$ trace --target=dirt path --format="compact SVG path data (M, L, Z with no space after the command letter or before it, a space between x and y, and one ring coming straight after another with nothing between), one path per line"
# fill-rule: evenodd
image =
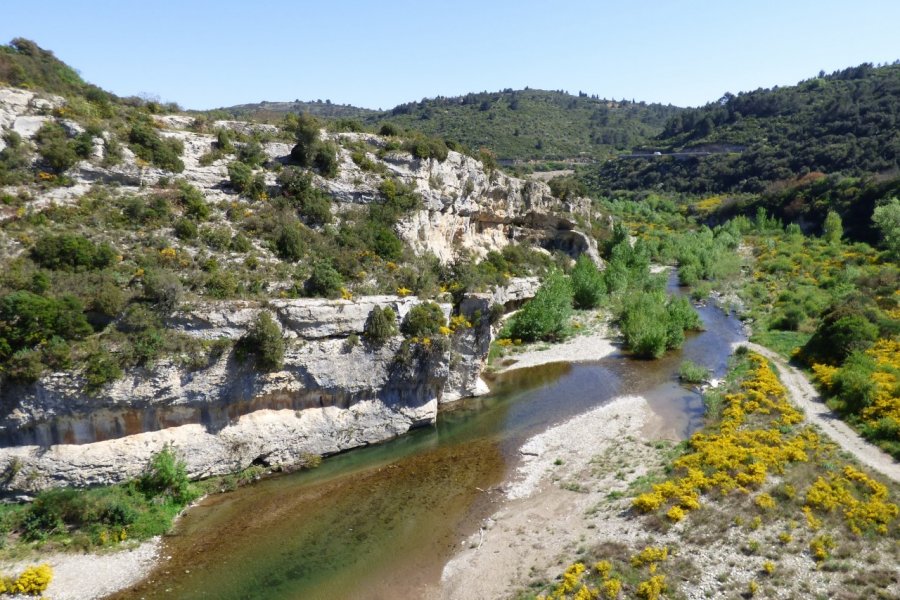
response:
M788 390L792 401L804 411L808 420L820 428L823 432L843 449L854 456L858 461L896 482L900 482L900 464L889 455L864 440L832 411L828 407L814 387L800 370L787 364L781 356L765 347L749 342L741 344L771 360L777 369L783 383Z

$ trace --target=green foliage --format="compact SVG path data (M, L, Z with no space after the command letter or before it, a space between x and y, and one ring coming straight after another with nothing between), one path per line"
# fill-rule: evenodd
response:
M680 366L679 371L679 378L682 382L697 384L702 383L709 378L710 372L708 369L691 361L683 361Z
M331 222L332 218L330 197L324 192L313 186L311 175L293 167L287 167L279 174L278 182L281 187L282 196L272 201L278 204L296 209L305 222L311 225L325 225Z
M617 318L626 344L636 356L644 358L660 358L667 349L680 347L683 342L685 330L700 329L702 325L696 312L685 297L667 297L662 291L636 291L628 294L623 301Z
M196 493L192 487L187 475L185 463L177 458L172 448L167 446L153 456L147 468L138 481L138 486L147 497L152 499L156 498L169 499L175 503L182 505L188 504L196 497Z
M831 244L839 244L843 235L843 227L841 218L835 211L829 211L825 219L823 227L823 234L827 242Z
M30 350L56 336L65 340L73 340L80 339L90 334L92 330L84 315L81 303L73 296L63 296L57 299L40 296L28 291L22 290L0 296L0 360L5 360L21 350Z
M334 178L339 173L339 167L338 148L336 144L328 142L326 143L320 143L317 145L313 159L313 165L323 177Z
M76 151L74 144L69 141L65 129L60 125L52 121L47 121L35 135L38 153L55 173L62 173L75 165L79 157Z
M14 519L13 528L28 541L41 541L57 539L83 547L100 546L128 539L142 540L167 532L179 511L198 496L198 491L188 481L184 463L176 458L172 448L167 447L152 456L146 469L138 480L119 485L86 489L61 488L43 491Z
M444 141L439 139L429 137L419 134L417 134L404 142L403 148L417 158L422 159L434 159L440 162L446 160L449 151Z
M238 192L255 200L260 200L266 197L267 191L264 175L261 173L254 174L252 168L244 162L236 161L232 161L227 167L230 182L233 188Z
M78 271L101 269L113 264L116 259L116 251L107 243L96 244L81 235L66 233L56 235L48 234L40 237L31 251L32 258L40 265L45 268L55 270Z
M391 307L382 308L376 305L370 312L366 320L364 327L364 337L370 342L377 345L383 344L386 341L397 334L396 315Z
M269 312L261 312L258 316L249 330L237 343L236 350L238 357L242 360L248 356L254 356L257 369L263 372L278 371L283 365L285 343L279 326Z
M303 257L304 251L304 237L301 227L298 223L288 222L281 227L275 241L276 251L278 255L281 259L293 262L299 261Z
M574 177L568 176L561 176L552 178L548 183L553 195L563 201L575 199L587 195L587 190L583 183Z
M571 281L575 308L582 309L590 309L598 307L605 294L605 283L602 274L591 259L586 255L581 255L577 261L571 275Z
M440 328L446 326L446 320L442 309L438 304L431 302L423 302L412 307L403 320L400 327L401 332L408 337L431 337L439 335Z
M302 114L297 117L296 121L293 125L293 129L296 136L296 143L291 152L291 157L295 162L301 166L308 167L312 166L320 143L319 139L321 124L319 121L310 115Z
M399 135L404 128L415 130L472 148L480 148L486 145L501 159L540 160L586 156L606 159L616 149L643 143L660 132L668 117L682 110L669 106L603 99L580 94L576 96L564 92L526 89L467 94L459 97L442 97L399 105L386 113L369 117L365 121L380 126L381 135Z
M131 148L138 157L162 169L178 173L184 171L184 164L180 157L183 153L183 145L181 141L173 138L162 139L157 133L153 123L149 118L139 118L134 121L129 132L128 138Z
M174 232L177 237L182 240L190 240L196 238L198 234L198 228L195 222L187 218L180 218L175 223L174 228Z
M261 166L269 159L259 142L255 140L250 141L241 145L237 152L237 157L239 161L252 168ZM218 141L216 146L219 146Z
M564 336L566 325L572 309L572 287L568 278L558 271L550 274L544 281L533 298L524 305L521 310L512 317L509 332L511 338L525 341L546 340L558 340Z
M330 264L321 260L315 264L309 278L305 283L304 288L307 295L330 298L334 298L340 295L343 284L343 279L338 271Z
M11 129L3 132L2 138L6 147L0 151L0 185L15 185L23 183L31 178L29 167L31 163L29 150L19 134Z
M88 391L98 391L106 384L122 377L123 373L118 361L115 357L105 350L98 350L88 356L85 362L84 373L86 385Z
M144 298L150 303L159 314L166 315L171 314L178 306L183 294L183 287L177 275L170 271L163 269L146 272L142 280Z
M900 259L900 199L896 198L892 198L874 209L872 218L873 222L879 231L882 241L884 247L895 260Z
M822 316L820 323L812 337L803 348L803 355L810 362L838 365L855 352L866 350L878 339L879 331L872 309L860 297L855 300L845 299L834 305Z
M184 216L200 222L209 218L211 209L206 202L202 192L185 181L181 180L176 182L177 196L178 202L183 206Z

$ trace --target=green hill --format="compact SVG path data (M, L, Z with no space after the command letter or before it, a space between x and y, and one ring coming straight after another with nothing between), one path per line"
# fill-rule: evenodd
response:
M785 220L803 219L813 224L821 223L828 210L837 210L849 225L848 232L858 239L871 239L870 217L877 202L900 192L900 126L900 63L879 67L867 64L812 78L793 86L759 90L726 96L701 108L686 110L673 116L647 151L583 171L580 175L589 188L603 195L618 190L654 190L695 194L743 193L761 195L751 203L738 207L726 205L729 210L753 210L760 205Z
M271 121L279 119L288 114L309 114L321 118L332 118L361 119L378 113L380 111L348 105L335 104L328 100L302 101L296 100L292 102L273 102L263 101L259 103L251 103L222 108L217 110L223 111L238 119L248 119L264 121Z
M369 117L367 121L374 124L390 123L452 140L473 148L486 147L494 151L501 160L531 160L600 159L642 143L661 132L667 120L683 110L677 107L639 102L606 100L580 93L576 96L564 92L528 89L516 91L508 89L503 91L475 93L449 98L440 97L400 105L385 114Z

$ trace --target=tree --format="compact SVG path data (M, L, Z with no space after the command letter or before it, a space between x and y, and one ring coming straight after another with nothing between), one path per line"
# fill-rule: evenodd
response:
M588 256L583 254L579 258L572 272L571 277L574 304L577 309L590 309L595 308L600 304L605 292L605 286L603 276L594 263Z
M872 218L873 222L881 234L884 247L895 259L900 257L900 201L896 198L891 198L888 202L875 208Z
M572 310L572 291L569 279L559 272L554 272L548 276L535 295L513 318L510 328L511 337L527 341L559 339L563 336L567 322Z
M829 244L838 244L843 236L843 229L841 217L835 211L829 211L824 222L823 229L823 233L826 240Z
M343 284L343 280L340 274L332 265L327 262L322 261L316 263L309 278L305 284L305 290L308 295L332 298L336 297L340 294Z

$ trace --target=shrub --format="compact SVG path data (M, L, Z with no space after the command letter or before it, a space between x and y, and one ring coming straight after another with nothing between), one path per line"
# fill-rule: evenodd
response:
M269 312L260 312L250 329L237 343L236 348L238 358L242 360L249 355L255 356L256 368L264 373L282 369L285 346L280 327Z
M415 157L421 159L426 159L433 158L442 163L447 158L449 151L445 142L441 140L427 137L421 134L417 134L405 142L403 147Z
M22 183L31 178L29 169L31 161L28 146L24 144L20 135L12 130L7 130L1 135L6 147L0 153L0 185L14 185Z
M178 198L184 209L185 216L195 220L202 221L209 218L211 210L206 202L202 192L195 187L184 181L180 181L176 184L178 192Z
M291 158L300 165L305 167L312 166L318 145L321 125L317 119L308 115L302 114L297 119L297 123L295 127L296 139L296 143L291 152Z
M68 141L66 133L62 126L54 122L45 122L35 136L38 152L51 168L58 173L66 171L78 161L78 156L73 145Z
M511 337L528 341L558 339L563 336L568 318L572 309L572 290L569 280L561 272L554 272L549 275L535 295L512 319L510 326Z
M172 447L166 446L152 457L146 469L140 478L138 484L143 493L149 498L167 498L179 504L186 504L195 498L197 494L191 485L187 475L185 463L177 459Z
M383 309L376 305L370 312L366 320L364 327L364 337L370 342L374 344L382 344L397 333L396 314L390 306Z
M574 304L577 309L589 309L596 308L600 303L605 292L603 276L594 263L587 255L581 255L578 260L572 272L571 277Z
M72 296L64 296L58 299L48 298L23 290L0 297L0 359L5 359L20 350L33 348L43 341L57 336L65 340L80 339L91 333L92 330L85 317L80 302Z
M398 126L394 124L390 123L384 123L379 130L379 135L386 136L396 136L400 134L400 130Z
M313 186L311 177L308 173L304 173L297 169L289 167L283 170L278 179L284 199L283 203L297 210L307 223L314 225L325 225L331 221L331 202L327 194Z
M174 172L180 172L184 170L184 164L180 157L183 152L183 145L180 140L169 138L164 140L159 137L152 122L147 117L133 123L129 133L129 142L134 153L140 158L151 163L160 168Z
M244 144L238 149L237 156L238 160L252 168L260 166L266 162L268 158L262 147L255 139Z
M441 328L446 326L446 320L442 309L438 304L431 302L423 302L412 307L403 320L400 328L402 333L408 337L431 337L439 334Z
M318 262L315 265L309 278L304 285L305 291L308 295L321 297L334 298L339 296L343 285L343 279L340 274L334 269L332 265L326 262Z
M871 312L863 301L851 298L832 305L822 318L820 323L813 335L803 348L802 353L809 363L817 362L835 365L840 363L853 352L865 350L871 346L878 337L879 329L870 316Z
M183 290L181 282L175 274L167 270L155 270L144 274L142 285L145 299L151 302L157 312L163 315L171 314L177 307L181 299Z
M275 242L276 252L281 259L295 262L300 260L303 256L304 246L303 233L300 227L297 223L287 223L281 227Z
M198 228L195 222L186 218L182 218L177 220L174 226L174 232L177 238L184 240L188 240L196 238L198 234Z
M313 164L322 176L329 178L337 176L339 169L338 149L336 144L330 143L322 143L317 146L313 160Z
M227 168L230 182L233 188L238 192L255 200L259 200L266 197L267 191L264 175L260 173L254 175L251 167L244 163L239 161L230 162Z
M103 349L90 355L86 361L84 372L86 383L87 391L96 391L102 388L106 384L121 378L123 374L120 366L113 356Z
M45 235L37 241L31 252L32 258L42 267L55 270L78 271L104 268L113 264L116 259L116 251L107 243L95 244L83 236L75 234L64 233L56 235L51 234Z
M53 572L51 567L47 564L43 564L36 566L29 566L17 577L10 587L9 592L34 596L41 595L48 587L53 578Z

